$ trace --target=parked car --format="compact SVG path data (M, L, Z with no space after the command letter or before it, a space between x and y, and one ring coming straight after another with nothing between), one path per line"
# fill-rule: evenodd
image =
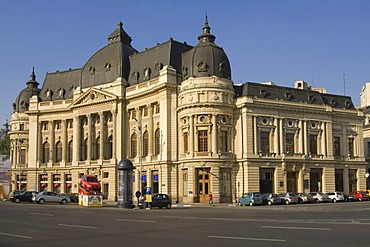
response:
M314 200L313 196L307 193L299 193L295 194L298 196L298 203L310 203L314 202Z
M80 186L87 191L100 193L101 189L101 185L97 177L94 175L92 175L86 174L82 176L80 180Z
M354 202L356 199L354 196L346 193L343 193L344 197L344 201L347 202Z
M277 194L269 193L266 193L262 194L262 204L265 205L269 205L280 204L282 203L281 199Z
M170 209L172 205L171 202L169 195L165 194L156 194L152 195L152 202L147 202L145 198L146 196L143 197L139 202L139 207L142 208L150 208L157 207L160 209L166 207L164 208Z
M49 203L55 203L66 204L70 202L70 198L66 196L53 192L48 191L44 191L35 195L32 199L35 203L36 202L40 204Z
M60 195L66 196L70 198L71 202L77 202L78 204L79 197L78 193L63 193Z
M295 193L289 192L285 193L281 193L278 195L281 199L286 205L291 204L297 204L298 202L298 197Z
M328 197L329 196L321 192L310 192L309 194L313 196L314 200L314 202L318 203L321 202L330 202L330 198Z
M262 205L262 197L260 193L258 192L251 192L247 193L244 193L242 197L238 199L238 204L239 206L243 206L250 205L248 206L258 205Z
M37 192L33 191L25 191L21 193L13 193L10 197L10 201L13 202L19 203L20 202L33 202L32 199L33 196L37 194Z
M326 193L328 196L331 202L343 202L345 200L344 195L342 192L330 192Z
M354 196L356 201L368 201L369 199L369 198L366 193L365 191L354 191L349 194Z

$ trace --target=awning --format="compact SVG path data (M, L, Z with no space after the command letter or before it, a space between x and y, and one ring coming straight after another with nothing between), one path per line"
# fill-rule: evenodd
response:
M67 183L67 187L69 188L73 186L72 185L71 183Z
M54 183L54 187L59 187L61 185L58 183Z
M47 185L47 183L41 183L41 187L46 187Z

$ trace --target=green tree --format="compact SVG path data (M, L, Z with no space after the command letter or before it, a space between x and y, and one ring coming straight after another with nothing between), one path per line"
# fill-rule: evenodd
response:
M3 138L0 139L0 155L10 155L10 140L9 135L6 134Z

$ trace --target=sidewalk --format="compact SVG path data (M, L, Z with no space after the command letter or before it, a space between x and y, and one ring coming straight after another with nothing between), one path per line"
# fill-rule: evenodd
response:
M174 203L173 205L172 203L172 208L182 208L199 207L212 207L207 204L209 203L200 203L188 204L178 203ZM116 207L117 203L118 202L110 201L103 201L103 207ZM226 203L222 203L218 204L214 204L213 208L214 207L233 207L237 206L236 204ZM135 201L133 204L136 206Z

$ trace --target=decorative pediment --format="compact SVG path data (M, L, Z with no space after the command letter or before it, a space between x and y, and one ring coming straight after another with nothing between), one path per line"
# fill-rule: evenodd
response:
M113 101L117 99L117 96L114 95L103 91L92 88L84 93L76 100L71 104L71 108L80 107L89 105L105 103L106 102Z

